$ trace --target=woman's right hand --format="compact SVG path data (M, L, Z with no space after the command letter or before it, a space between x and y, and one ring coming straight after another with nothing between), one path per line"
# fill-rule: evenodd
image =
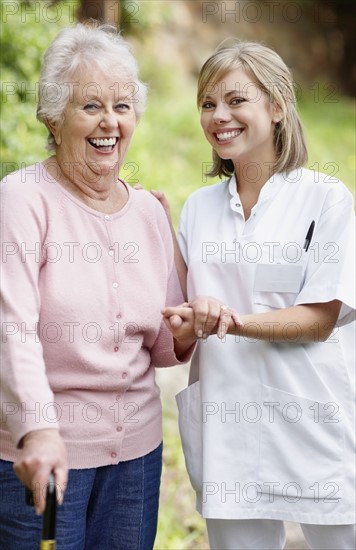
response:
M67 455L65 445L57 429L44 429L32 431L25 435L22 441L21 455L14 465L14 470L20 481L32 491L34 499L36 513L41 514L44 512L46 503L46 491L49 475L52 471L55 478L57 493L57 499L60 504L63 502L63 495L66 487L68 476Z
M194 344L197 338L194 332L194 314L192 309L186 302L178 306L164 308L161 312L162 313L164 322L171 332L176 341L183 344L188 345Z
M165 212L169 222L172 224L171 214L169 201L168 200L164 193L164 192L157 190L150 190L151 194L159 201L164 209Z
M161 204L165 212L170 225L172 225L172 220L171 216L170 205L168 200L164 192L157 190L152 189L150 192ZM141 190L145 188L140 184L136 184L132 187L137 190Z

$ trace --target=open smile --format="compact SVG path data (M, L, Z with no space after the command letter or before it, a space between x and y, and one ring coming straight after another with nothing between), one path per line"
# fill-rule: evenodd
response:
M114 149L119 140L119 137L112 137L108 138L88 138L88 143L96 149L102 152L112 152Z
M229 141L240 135L243 131L243 129L235 129L237 130L215 132L214 134L217 139L219 143L227 141Z

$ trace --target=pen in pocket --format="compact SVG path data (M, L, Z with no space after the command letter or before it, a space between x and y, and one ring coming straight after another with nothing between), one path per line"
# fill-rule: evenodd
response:
M313 220L311 223L306 235L305 242L303 248L307 253L309 246L312 239L313 234L315 225L315 221Z

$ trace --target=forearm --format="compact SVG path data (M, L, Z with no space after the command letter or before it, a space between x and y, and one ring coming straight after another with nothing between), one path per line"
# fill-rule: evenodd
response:
M206 337L217 334L222 338L227 334L236 335L248 338L273 342L300 343L324 341L329 337L336 323L341 307L341 302L337 300L326 303L320 303L294 306L289 308L276 310L264 313L248 314L240 316L235 311L220 305L216 299L208 297L201 297L191 301L192 307L186 304L176 307L167 307L162 312L166 324L178 341L186 345L195 337Z
M263 313L243 315L241 317L243 325L238 327L233 321L229 322L228 334L236 334L246 338L269 341L271 342L302 343L325 341L330 335L335 325L341 305L339 301L334 301L327 304L317 304L299 305L284 309Z

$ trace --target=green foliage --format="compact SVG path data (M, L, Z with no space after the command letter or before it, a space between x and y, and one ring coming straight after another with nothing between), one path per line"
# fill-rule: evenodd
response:
M137 172L133 178L133 184L137 178L144 187L164 190L170 200L174 222L177 223L182 205L191 192L203 185L208 185L216 181L206 177L205 173L211 161L211 149L204 137L199 122L199 114L195 102L196 84L189 75L180 74L172 67L159 68L151 62L147 54L138 52L141 61L140 66L145 68L144 79L150 86L148 107L137 129L126 161L137 164ZM355 117L353 101L349 98L334 97L332 103L325 101L327 99L304 91L300 105L300 114L305 127L309 153L307 167L341 179L354 193L355 187L355 136L354 125ZM132 164L127 172L129 181Z
M309 153L308 167L337 178L343 181L354 194L355 192L355 166L356 162L355 149L355 106L353 98L333 96L314 95L301 103L300 110L305 128Z
M174 222L177 223L183 202L193 190L214 182L203 176L211 159L211 150L203 135L195 102L196 84L192 77L177 70L174 66L157 64L148 36L143 41L141 33L151 32L156 22L169 21L169 10L151 10L148 2L140 2L140 18L137 24L131 2L126 2L126 19L130 19L130 25L122 25L135 36L134 49L142 69L141 77L149 86L149 98L147 110L139 124L121 174L132 184L139 182L148 189L161 189L166 193L171 203ZM45 143L47 131L36 119L37 84L43 52L61 28L74 23L74 15L78 6L78 0L64 0L51 8L47 2L12 0L8 2L3 0L1 6L2 36L1 40L2 86L1 90L2 112L1 159L1 176L46 157ZM354 107L352 100L323 94L322 89L302 96L300 106L301 115L305 125L310 154L308 166L340 178L354 191L355 156ZM164 427L165 448L161 505L156 550L188 550L207 548L204 523L194 510L194 496L187 477L178 434L176 414L165 406Z
M203 176L211 159L211 152L199 125L199 116L195 103L196 84L192 77L177 71L174 66L157 64L150 50L149 34L156 24L160 24L170 18L169 10L150 10L148 1L139 3L139 19L133 11L129 2L124 3L124 25L137 36L139 29L148 35L134 47L142 70L142 79L149 84L149 99L147 111L138 125L122 174L132 184L138 181L147 188L156 188L164 190L171 201L174 221L177 222L182 204L191 191L212 181ZM51 7L49 2L14 0L8 2L4 0L1 5L2 36L1 40L2 64L2 92L1 177L18 167L29 164L46 157L45 140L47 132L43 125L38 123L35 116L39 73L43 52L61 28L75 22L75 15L78 5L78 0L64 0ZM355 161L354 146L354 113L352 100L333 96L321 87L301 96L300 111L305 124L310 153L308 166L338 177L353 190Z
M47 156L45 149L45 139L48 131L36 121L36 107L38 95L38 82L42 56L45 50L61 28L75 23L75 14L78 4L78 0L64 0L60 4L51 6L50 2L42 2L31 0L2 0L1 7L1 40L0 44L1 58L1 89L2 117L0 145L1 149L1 178L16 167L30 164Z

